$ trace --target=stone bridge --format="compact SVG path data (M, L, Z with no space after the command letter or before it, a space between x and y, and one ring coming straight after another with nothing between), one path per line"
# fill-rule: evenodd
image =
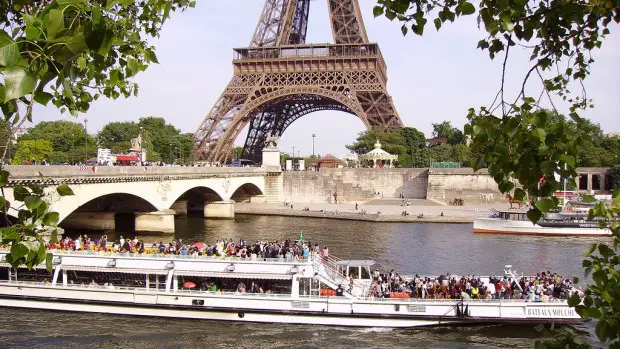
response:
M13 201L13 187L17 185L39 184L48 186L46 200L50 204L52 209L60 214L60 226L67 229L75 229L159 232L174 232L174 215L186 215L190 211L199 211L209 218L234 218L234 202L277 202L281 184L279 169L253 168L181 167L91 167L65 166L6 166L6 170L10 172L9 188L5 188L5 196L9 201ZM76 195L60 197L54 188L63 183L68 184ZM12 210L11 214L16 216L18 211Z

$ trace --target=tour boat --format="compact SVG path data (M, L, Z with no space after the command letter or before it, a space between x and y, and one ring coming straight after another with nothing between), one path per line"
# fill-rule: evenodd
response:
M502 234L531 235L546 236L612 236L610 229L601 229L597 221L588 219L588 211L593 204L569 201L567 205L558 212L553 212L545 214L536 224L532 223L527 216L527 212L520 210L493 210L492 214L488 217L484 217L474 218L473 233Z
M373 261L344 261L314 253L303 259L278 259L164 255L103 254L83 252L55 251L53 258L53 272L48 272L43 265L33 269L11 269L6 262L7 251L0 251L0 306L44 310L86 312L128 315L247 322L373 327L406 327L490 323L574 323L582 321L580 317L563 299L544 302L512 300L382 298L369 297L369 289L373 276L372 272ZM195 289L196 285L193 281L200 278L216 280L223 283L235 283L241 280L255 280L271 283L274 293L213 292ZM333 289L346 289L342 295L334 296ZM510 269L504 272L514 278Z

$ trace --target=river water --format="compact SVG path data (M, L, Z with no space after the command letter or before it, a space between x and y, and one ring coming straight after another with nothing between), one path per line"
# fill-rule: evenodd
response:
M437 275L444 273L485 275L501 274L505 264L512 264L519 273L530 274L546 270L569 276L582 276L581 256L594 240L581 238L529 237L490 235L473 235L471 224L457 224L378 223L300 218L256 216L237 216L236 220L205 220L199 217L180 218L176 222L176 237L189 241L199 240L212 243L219 238L243 238L248 241L296 239L302 230L305 240L328 245L331 254L344 259L374 259L382 270L395 269L406 276L417 273ZM290 325L253 324L131 317L120 316L2 309L0 320L0 348L44 347L92 348L154 348L315 348L319 347L338 348L368 347L377 348L532 348L539 335L532 326L482 326L411 329L364 329ZM586 324L579 327L586 339L592 336L592 325ZM147 242L166 241L172 237L152 237L144 237Z

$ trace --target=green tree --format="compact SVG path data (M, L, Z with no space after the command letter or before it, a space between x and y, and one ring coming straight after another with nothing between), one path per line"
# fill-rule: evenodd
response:
M11 159L14 152L13 131L11 127L10 123L4 120L0 120L0 147L3 147L0 150L0 154L4 160L5 156L6 158Z
M86 160L96 156L96 146L95 139L91 136L87 134L83 125L78 123L67 121L40 122L17 140L45 140L50 142L53 150L47 159L50 163L68 163L85 162Z
M428 158L426 150L426 139L425 134L415 128L409 127L405 127L399 130L404 139L407 153L405 157L399 157L398 165L404 167L419 168L426 167L428 164Z
M592 101L586 97L583 82L591 73L592 51L601 47L612 22L620 23L620 7L617 0L588 1L584 0L518 1L486 0L478 3L478 8L468 1L439 0L379 0L373 14L401 22L401 33L406 34L410 31L421 36L430 19L438 31L446 22L453 22L459 17L478 13L478 26L487 31L476 46L488 52L491 60L501 53L503 59L501 85L491 106L469 109L465 135L471 137L472 164L475 170L486 166L503 193L515 190L515 199L531 198L533 205L527 216L534 222L559 203L552 195L563 186L555 177L569 178L577 176L576 168L579 149L590 141L586 135L573 129L572 125L540 106L541 97L545 96L553 107L558 100L569 102L570 117L579 129L589 126L578 113L593 106ZM600 225L608 225L615 237L612 248L603 243L595 243L587 253L583 265L588 276L591 272L592 283L588 285L583 301L576 295L568 301L584 319L597 319L596 336L612 348L620 347L620 262L617 251L620 240L620 191L616 191L611 207L600 202L589 215L603 218ZM515 98L507 98L504 84L511 48L518 45L521 50L529 50L531 65ZM532 76L540 78L542 92L531 93L527 83ZM579 86L577 94L570 90L573 84ZM515 189L513 178L518 180L519 188ZM565 347L571 343L560 343L560 347ZM546 180L540 185L541 177Z
M138 94L138 85L130 79L157 61L154 49L149 43L149 39L158 36L162 26L172 12L195 6L195 0L98 1L10 0L0 2L0 108L6 121L10 121L12 126L19 127L26 121L32 121L35 104L44 105L51 103L63 112L68 111L73 115L88 110L92 102L102 95L113 99ZM52 266L52 255L46 251L41 232L51 232L54 241L59 217L58 213L50 211L49 206L43 199L45 192L41 186L32 184L27 186L14 186L14 202L8 203L4 196L0 196L0 212L4 213L6 220L8 210L14 208L21 210L17 222L10 227L0 228L0 243L13 245L5 260L14 267L25 265L30 268L45 262L50 271ZM7 186L10 173L0 169L0 187ZM61 196L74 194L65 184L55 188Z
M615 165L610 171L611 180L611 184L612 190L614 190L620 188L620 165Z
M238 159L242 156L243 152L243 147L239 146L237 146L232 149L232 153L230 157L232 160Z
M17 149L13 158L13 164L18 165L22 164L29 161L33 161L40 162L43 160L49 161L49 155L53 152L53 148L51 142L47 140L20 140L17 144Z
M465 138L462 131L452 126L449 121L445 121L438 124L433 124L433 137L440 138L446 138L448 141L449 145L465 144Z
M126 153L131 146L131 140L137 137L139 133L139 128L138 124L132 121L125 121L123 122L111 122L106 124L96 135L97 144L102 148L106 149L110 149L115 153Z

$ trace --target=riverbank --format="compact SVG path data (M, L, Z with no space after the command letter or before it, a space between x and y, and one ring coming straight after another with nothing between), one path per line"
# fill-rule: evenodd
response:
M442 206L430 201L422 200L412 201L410 206L402 206L400 200L386 200L374 200L366 204L358 205L357 211L354 204L338 204L304 203L293 202L287 207L282 203L278 204L268 203L236 203L235 208L235 214L274 216L318 218L375 222L424 223L439 223L472 224L475 217L487 217L491 208L504 209L503 205L455 206ZM403 217L403 211L409 214Z

